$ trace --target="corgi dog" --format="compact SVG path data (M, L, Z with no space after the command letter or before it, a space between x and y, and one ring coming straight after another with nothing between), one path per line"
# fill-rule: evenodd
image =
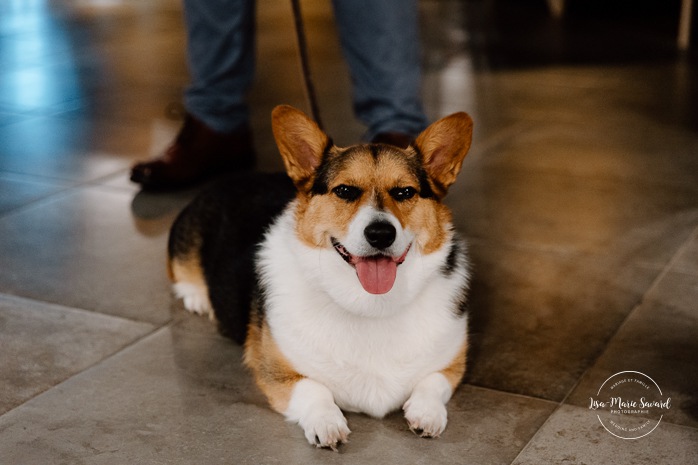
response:
M472 119L465 113L456 113L431 124L406 150L383 144L363 144L340 148L303 112L288 106L278 106L272 112L272 129L287 174L243 174L225 180L205 191L184 209L173 225L169 240L169 270L175 291L188 310L216 319L223 333L244 344L244 361L273 409L301 426L309 444L335 450L351 433L343 411L360 412L379 418L401 407L410 429L423 437L438 437L447 425L446 404L464 376L467 346L467 319L464 309L469 280L469 266L465 245L454 230L450 211L441 201L455 180L472 140Z

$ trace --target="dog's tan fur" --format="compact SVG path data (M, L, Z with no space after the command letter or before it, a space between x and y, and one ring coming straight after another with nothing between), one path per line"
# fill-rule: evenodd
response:
M445 377L454 391L461 382L466 370L466 362L468 345L466 341L457 355L453 360L449 366L440 371Z
M185 253L174 256L168 256L167 270L169 278L173 282L185 282L200 286L205 289L207 287L200 259L200 249L202 240L198 231L192 229L189 234L187 248Z
M184 257L178 257L170 261L168 267L170 279L174 282L186 282L206 288L207 285L205 281L198 254L192 253Z
M269 328L266 322L253 319L249 325L247 339L245 345L244 363L252 370L257 384L268 399L273 409L280 413L286 412L294 384L305 377L295 371L280 351L274 341Z

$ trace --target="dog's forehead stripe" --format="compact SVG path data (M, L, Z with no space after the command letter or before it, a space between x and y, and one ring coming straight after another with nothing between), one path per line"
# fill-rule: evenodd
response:
M390 158L404 164L408 171L417 181L419 185L419 197L424 198L430 198L434 197L428 175L422 164L422 154L413 147L413 154L403 152L388 146L369 144L370 145L353 146L346 149L340 149L330 146L325 150L320 165L317 169L315 179L311 191L311 195L323 195L329 193L329 186L333 179L353 161L359 160L363 156L370 156L371 163L379 163Z
M323 155L320 165L316 171L316 175L311 192L312 195L322 195L328 193L330 184L337 176L341 172L354 160L366 154L366 145L354 146L344 149L333 147L328 148Z

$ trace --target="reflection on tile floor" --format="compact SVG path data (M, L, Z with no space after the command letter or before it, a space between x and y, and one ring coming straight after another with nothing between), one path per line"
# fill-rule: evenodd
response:
M471 113L477 125L473 147L447 200L454 212L456 225L468 238L475 271L470 304L472 344L467 377L449 405L449 426L440 440L423 440L410 433L399 412L380 420L350 413L351 441L336 454L307 446L301 431L270 410L240 363L241 348L220 336L209 322L186 314L170 295L164 264L167 228L196 190L170 194L141 193L126 180L130 163L161 151L178 129L173 117L187 79L181 6L177 0L149 0L144 2L39 0L0 3L0 390L0 463L5 464L378 463L576 464L695 463L698 452L698 184L698 71L695 52L679 55L673 45L679 2L650 2L629 10L603 2L571 2L564 18L552 20L542 1L422 0L426 108L432 119L461 109ZM270 108L282 102L304 107L287 3L277 0L258 4L258 75L251 94L253 123L262 171L281 169L268 124ZM360 138L364 128L351 117L350 84L327 1L303 1L323 120L337 143L348 144ZM657 429L645 438L627 442L609 435L587 405L607 377L629 369L649 374L673 402Z

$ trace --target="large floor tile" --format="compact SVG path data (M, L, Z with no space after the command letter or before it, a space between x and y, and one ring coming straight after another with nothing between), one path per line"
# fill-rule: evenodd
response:
M0 414L12 409L79 372L101 361L154 329L151 325L59 306L46 304L0 294L0 349L3 361L0 365Z
M648 463L659 463L669 465L680 465L694 463L698 452L698 430L662 423L648 436L635 440L623 440L610 435L599 422L595 414L587 409L563 405L545 424L526 448L511 465L573 464L641 465Z
M171 299L165 267L167 230L177 212L176 207L160 217L135 218L130 209L131 196L129 192L94 187L71 191L0 218L0 254L3 258L3 265L0 269L0 288L3 292L153 323L162 323L169 320Z
M578 379L603 351L605 345L629 313L640 301L644 292L659 272L653 269L635 266L608 256L545 251L537 248L515 247L473 239L470 245L474 276L469 299L471 345L469 382L491 388L561 401L574 386Z
M695 336L698 329L698 315L657 303L645 303L634 312L609 344L605 352L586 374L567 401L570 404L589 407L590 397L595 397L604 381L615 374L624 371L637 371L653 379L661 390L664 398L671 397L671 407L664 415L664 421L698 428L698 399L693 388L698 381L698 363L695 356L698 350L698 343Z
M589 405L589 398L595 395L604 380L616 373L629 370L641 372L654 380L662 391L663 395L672 399L672 406L664 415L666 422L698 427L698 397L692 387L698 383L698 361L695 356L698 351L698 306L698 276L669 271L663 275L646 296L645 300L630 316L610 342L604 353L585 376L567 401L575 405Z
M143 464L160 463L256 464L261 463L345 463L354 464L377 463L476 463L489 464L510 463L555 407L553 403L465 386L461 387L450 404L449 426L441 438L434 440L421 439L411 433L399 412L379 420L356 414L348 415L348 422L353 431L350 442L341 448L339 454L309 446L300 428L284 421L282 416L271 411L240 362L241 348L225 339L167 327L106 361L76 376L0 418L0 460L4 463L40 463L57 462L91 464L136 461Z

